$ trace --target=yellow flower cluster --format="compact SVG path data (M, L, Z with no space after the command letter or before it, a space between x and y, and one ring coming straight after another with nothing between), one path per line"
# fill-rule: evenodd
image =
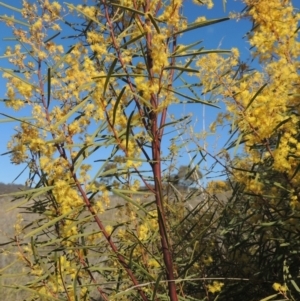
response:
M236 65L238 61L239 53L235 47L232 51L232 55L227 58L223 56L216 53L211 53L206 56L201 56L196 62L196 66L199 67L199 73L197 74L203 86L203 93L210 91L214 88L215 89L221 82L223 86L231 86L232 81L231 77L231 73L227 73L232 69L232 67ZM222 91L219 92L223 93L224 89L222 87ZM218 90L214 90L216 94Z
M142 241L146 241L148 237L149 233L149 229L147 224L143 224L139 226L138 233L138 238Z
M9 81L7 85L7 92L6 94L9 100L7 103L7 106L12 107L16 110L19 110L22 106L23 108L25 101L30 101L33 94L33 87L29 84L15 77L13 77L9 75L5 75L3 76L9 79Z
M95 18L100 15L100 13L99 9L95 6L81 5L77 5L77 7L79 10L79 11L83 12L83 14L89 17L94 18Z
M193 3L200 5L206 5L208 9L212 9L214 5L214 4L212 0L193 0Z
M151 58L152 56L153 62L153 72L156 73L161 73L163 68L168 66L169 65L168 58L168 49L165 43L166 43L167 36L166 33L154 33L152 39Z
M214 294L215 293L220 292L222 288L224 285L224 283L216 281L213 281L213 284L209 284L207 287L209 292Z
M288 55L292 57L299 54L299 43L296 42L294 34L297 29L297 23L300 18L300 15L295 13L292 3L290 1L280 0L263 0L259 1L253 0L245 0L245 3L250 7L249 14L254 21L256 25L254 32L250 35L250 41L251 45L257 48L257 54L262 61L270 58L275 55L282 57Z
M223 181L219 180L218 181L216 180L217 181L212 181L208 182L206 189L210 194L221 193L227 191L229 188L227 183Z
M298 27L299 15L294 8L291 1L277 0L266 1L244 0L249 8L247 14L254 22L254 29L249 35L249 40L254 50L254 56L258 57L262 64L262 71L245 76L244 71L248 68L243 64L238 64L238 54L234 49L231 66L239 65L239 77L235 77L231 71L227 73L223 66L225 61L216 55L200 58L198 64L200 68L200 75L206 91L220 85L221 89L215 89L223 98L232 119L233 128L237 128L245 141L244 150L247 154L247 163L241 159L235 166L247 169L254 164L259 164L267 161L272 163L272 172L284 173L289 180L290 187L297 187L300 179L299 173L296 172L300 154L299 149L298 126L300 121L299 114L299 105L298 89L299 85L298 62L300 51L300 44L296 30ZM258 194L266 193L264 179L257 175L255 177L240 170L232 170L236 181L245 184L246 189ZM291 198L291 206L295 209L296 195ZM263 156L254 146L265 148ZM212 63L209 70L208 57ZM212 131L216 125L212 124ZM275 192L270 193L275 196Z
M207 256L203 258L202 261L204 264L204 265L209 266L212 262L213 264L213 258L211 256Z
M274 283L272 286L275 291L282 292L286 292L288 288L287 288L286 284L282 285L279 283Z

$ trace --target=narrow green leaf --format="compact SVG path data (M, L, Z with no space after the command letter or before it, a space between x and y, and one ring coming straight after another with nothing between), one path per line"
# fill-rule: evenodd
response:
M194 55L202 55L212 53L226 53L230 54L232 52L229 50L225 50L214 49L210 50L200 51L191 52L183 54L180 54L178 55L176 54L169 57L184 57Z
M123 95L126 89L126 86L124 86L117 98L116 101L115 106L114 104L113 115L112 125L114 126L115 122L116 115L118 106Z
M63 241L67 238L64 237L62 238L60 238L48 240L44 243L39 244L40 249L41 248L43 247L60 245L62 241ZM100 231L94 232L96 231L92 231L90 232L86 232L79 235L79 234L72 236L74 235L69 236L68 239L72 239L76 237L78 237L77 238L86 236L87 237L91 235L96 234L102 232ZM92 221L92 217L89 217L89 221L86 217L85 221L83 218L81 221L86 222L90 222ZM84 249L88 249L91 247L89 246L82 246L79 248ZM67 249L69 250L76 249L76 247L68 247ZM57 250L60 248L58 247L56 250ZM78 222L75 224L79 224Z
M292 191L287 189L288 188L283 187L280 183L276 182L273 182L274 186L278 187L288 192L292 193Z
M155 278L141 265L132 260L131 259L131 264L133 267L134 268L138 270L144 274L147 278L152 280L152 282ZM138 239L138 238L134 233L130 233L133 235ZM128 261L129 258L128 257L123 255ZM141 243L140 240L139 242Z
M226 6L227 0L222 0L223 4L223 11L226 12Z
M139 209L145 213L148 214L148 211L139 204L129 197L127 196L118 189L111 189L111 192L116 195L127 201L132 204Z
M127 78L128 76L133 77L148 77L148 75L138 74L132 74L120 73L118 74L111 74L110 78L111 77L118 78L124 77ZM101 76L92 77L92 79L98 79L105 78L108 76L106 75L99 75Z
M174 35L176 35L193 30L214 24L229 20L231 19L229 18L225 17L227 18L213 19L205 21L198 22L192 23L187 26L188 27L184 29L174 33Z
M55 71L64 61L69 53L73 52L72 51L75 47L76 46L71 46L69 50L63 55L61 59L57 62L56 63L53 67L52 65L52 71Z
M161 129L165 127L179 123L191 117L188 115L186 116L184 116L184 117L172 122L166 123L159 128Z
M259 226L266 227L274 226L275 225L282 224L282 222L280 221L275 221L271 222L268 222L259 224Z
M18 39L14 37L9 37L11 38L4 38L1 40L6 41L20 41Z
M40 298L40 300L49 300L60 301L64 301L67 299L63 298L58 298L51 296L48 294L44 294L39 292L38 290L29 288L29 287L21 285L3 285L3 287L5 287L15 289L19 289L27 291L31 293L36 296L37 294Z
M111 65L107 74L105 78L106 79L105 82L103 90L103 97L105 97L105 95L108 83L109 83L110 78L114 71L114 69L118 61L118 58L115 58Z
M48 191L54 187L55 186L46 186L50 188L50 189L45 190L44 189L38 190L41 188L31 189L30 191L36 190L36 192L32 194L28 194L28 195L25 200L21 200L23 201L17 203L13 206L8 208L7 211L8 212L15 209L20 207L27 203L32 199L38 197L43 194L47 191ZM46 187L41 187L44 188Z
M200 40L200 41L195 42L191 44L187 45L186 46L175 49L175 52L172 52L174 53L170 55L173 56L174 56L186 51L203 42L203 41ZM203 48L200 48L201 51L204 47L201 47Z
M43 187L39 188L31 189L15 192L13 192L5 194L1 194L0 197L13 196L20 196L31 195L37 192L45 192L52 189L52 188L56 186L46 186L48 187Z
M130 133L132 131L130 131L132 126L131 122L134 112L135 111L132 111L128 119L127 125L126 138L126 151L128 150L128 146Z
M297 292L300 293L300 288L299 287L293 279L290 279L290 281L294 287Z
M6 55L0 56L0 59L4 59L15 56L15 54L9 54L11 55ZM23 52L19 54L26 55L27 53L27 52Z
M137 162L143 162L148 163L146 162L150 163L148 162L152 163L157 161L154 160L151 160L138 158L130 157L126 157L126 159ZM96 160L93 162L103 162L103 161L107 162L111 161L108 159L106 160L102 159L104 160L98 159L100 160ZM159 161L163 162L170 161L167 159L162 159ZM98 175L100 176L101 175L102 177L103 173L99 173ZM128 173L127 169L125 170L124 168L124 172ZM108 163L103 163L106 164ZM134 172L133 170L132 172ZM118 174L120 174L119 172Z
M22 201L15 204L7 209L6 208L6 212L8 212L22 206L27 203L28 203L29 199L29 198L24 199L26 200L22 200Z
M241 133L236 141L235 146L233 153L233 156L235 156L237 152L238 148L241 143L243 137L243 133Z
M48 68L48 76L47 80L48 78L47 85L47 109L49 108L51 95L51 68Z
M19 272L21 273L16 273L10 274L6 273L8 274L2 274L1 276L4 278L15 278L15 279L20 276L24 276L29 274L25 272Z
M272 132L274 133L284 124L291 120L291 117L289 117L285 119L276 125L276 126L273 130Z
M121 172L118 168L114 168L107 170L99 174L98 176L101 177L114 176L123 174L125 173ZM127 173L126 170L125 172Z
M267 297L260 300L261 301L268 301L278 296L278 294L273 294L275 295L271 295Z
M282 243L278 246L283 247L289 246L292 244L285 242L287 243Z
M230 136L224 145L224 147L230 142L235 135L237 133L238 129L233 129L232 127L231 131L231 135Z
M79 167L80 167L83 160L86 159L86 150L92 145L88 144L89 145L85 144L76 155L76 156L73 161L73 164L75 164L74 171L75 173Z
M185 72L188 72L199 73L199 70L197 69L192 69L184 67L176 66L168 66L163 69L165 70L177 70Z
M36 125L31 123L24 120L23 121L21 116L20 118L15 117L2 113L0 113L0 115L10 118L13 120L19 121L20 122L25 123L31 126L36 128L46 130L47 132L47 129L45 128L41 128L37 126Z
M86 83L79 86L78 90L82 91L87 89L94 85L95 85L95 81L90 81L92 82L86 82Z
M58 138L56 139L48 140L44 143L49 144L57 144L62 143L66 140L63 138Z
M151 101L149 101L144 98L139 94L138 94L131 92L131 94L142 101L148 108L152 108L152 106L150 102Z
M30 242L31 246L32 254L34 258L35 262L39 262L40 259L37 253L36 252L35 243L33 237L31 237Z
M131 23L132 19L129 21L130 25L128 23L128 25L124 31L120 32L119 36L118 34L118 39L120 40L126 37L132 36L132 32L135 31L136 25L136 23Z
M111 301L116 300L120 300L124 299L127 300L125 299L129 300L128 299L127 297L123 298L121 297L123 296L127 296L125 295L131 294L131 291L125 290L122 291L117 293L111 296L110 299Z
M8 21L14 23L15 23L29 27L30 26L29 24L22 21L18 20L17 19L6 16L2 16L4 15L0 16L0 20Z
M116 268L104 267L94 266L90 266L89 269L89 271L99 271L97 272L108 271L112 272L116 271ZM108 255L110 255L109 253Z
M59 34L60 36L60 32L57 33L51 37L44 41L45 44L57 37Z
M22 117L18 118L12 117L10 118L4 119L0 119L0 123L15 122L17 121L22 122L29 120L35 120L35 118L33 117Z
M193 175L197 168L197 165L195 165L185 176L186 181L188 179Z
M95 183L97 178L100 177L100 176L102 172L105 168L106 165L110 162L110 158L106 159L105 161L99 169L93 178L91 182L91 184ZM97 161L96 159L95 162Z
M41 277L36 278L32 281L28 282L30 283L27 282L27 287L33 286L34 285L38 283L40 284L42 280L44 282L43 280L47 279L49 277L50 271L48 267L47 266L46 268L44 264L41 264L41 268L45 271Z
M11 6L5 3L1 2L0 1L0 6L2 6L15 11L19 13L22 13L22 10L13 6Z
M75 296L75 301L78 301L77 291L77 287L78 277L81 270L81 266L78 267L80 268L78 268L74 278L73 281L73 296Z
M143 33L138 36L133 38L120 46L120 48L125 48L129 45L139 40L147 34Z
M158 34L159 32L160 34L160 29L151 13L147 13L147 15L149 18L151 22L155 28Z
M209 103L209 102L194 98L188 96L184 94L178 92L174 90L166 88L162 88L164 89L174 93L175 94L176 94L185 98L192 101L194 103L199 103L203 104L217 108L221 108L220 107L212 103Z
M84 11L79 9L75 6L72 4L64 2L68 7L69 9L77 11L78 13L84 15L87 19L91 20L97 24L103 29L106 29L106 26L97 19L93 17L92 17L84 12Z
M155 284L152 294L152 301L156 300L156 296L160 282L161 279L163 275L163 272L159 273L159 274L155 282Z
M127 194L134 195L132 194L141 195L145 195L145 194L149 195L150 192L148 191L134 191L128 190L116 189L117 191L126 195Z
M237 141L235 141L231 143L230 144L226 149L227 150L232 149L232 148L237 146ZM243 144L248 141L248 139L244 139L239 142L240 145Z
M187 68L192 64L196 56L197 55L193 55L189 57L187 62L186 63L184 67ZM180 71L182 72L179 72L176 76L174 80L175 81L179 78L180 78L184 71ZM198 49L200 50L203 48ZM178 88L177 89L178 91Z
M69 113L64 116L54 125L54 129L58 128L58 127L64 123L77 111L84 106L89 99L89 97L85 97L81 102L72 109Z
M30 232L25 235L24 238L30 237L33 236L54 225L61 220L68 216L73 212L78 210L79 209L75 208L74 209L49 221L49 222L42 225Z
M2 68L0 66L0 71L4 72L2 73L7 73L23 82L28 85L32 87L36 90L38 90L38 86L37 88L36 86L25 79L15 74L15 72L11 71L13 70Z
M265 83L255 94L249 102L244 111L246 111L251 105L256 98L268 84L269 83Z
M118 7L122 9L123 10L127 10L134 13L144 16L145 14L144 12L140 11L137 10L130 7L125 6L112 2L111 1L110 5Z
M8 269L18 262L19 262L19 258L18 258L14 261L13 261L6 265L2 268L0 270L0 275L4 276L3 275L3 272L7 269ZM0 244L1 246L4 244Z

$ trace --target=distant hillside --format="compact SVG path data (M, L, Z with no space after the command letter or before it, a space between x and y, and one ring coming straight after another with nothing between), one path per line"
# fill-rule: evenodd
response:
M7 184L0 182L0 195L3 194L19 191L23 189L24 191L25 186L20 184Z

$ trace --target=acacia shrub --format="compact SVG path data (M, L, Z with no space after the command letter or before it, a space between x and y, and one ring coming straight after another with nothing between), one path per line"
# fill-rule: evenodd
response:
M98 1L77 6L67 3L64 8L59 2L45 0L35 2L23 1L21 8L0 4L16 12L16 17L0 16L12 30L17 45L6 49L4 56L11 65L0 69L7 81L6 106L15 110L26 108L31 112L30 116L20 117L6 114L8 120L18 121L19 125L8 146L8 154L12 163L26 166L28 171L27 189L10 195L16 197L15 206L24 206L28 213L39 213L39 218L29 223L18 221L12 245L17 247L18 260L24 265L24 273L30 275L27 282L9 287L28 291L31 295L30 300L89 300L97 296L104 300L178 300L187 296L184 290L187 280L178 279L178 265L172 249L175 219L169 218L168 196L164 191L163 164L167 166L178 154L179 138L167 136L169 130L173 131L175 125L191 117L189 115L167 122L167 112L171 105L182 105L186 102L217 107L215 100L205 101L198 96L203 92L201 83L196 90L185 85L186 74L192 75L193 81L200 83L199 60L208 53L221 53L218 66L223 77L237 62L237 51L218 50L204 50L199 40L187 45L179 45L178 37L188 32L228 20L228 18L208 20L200 16L195 22L188 23L182 12L183 1ZM180 265L189 262L188 254L182 253ZM122 198L123 204L113 204L112 195ZM168 144L166 153L161 153L164 140ZM140 185L147 187L148 191L140 191ZM114 213L114 218L108 218L106 213ZM206 6L212 6L211 1L205 1ZM184 83L184 89L177 84Z

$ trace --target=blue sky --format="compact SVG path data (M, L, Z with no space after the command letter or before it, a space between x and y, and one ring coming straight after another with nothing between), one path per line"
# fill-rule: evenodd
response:
M191 43L198 40L203 40L203 46L207 49L217 49L215 48L230 49L236 46L240 51L243 60L246 60L249 55L249 46L242 36L252 27L248 21L239 21L231 20L200 29L186 35L184 39L179 43ZM196 6L192 4L192 0L185 0L184 8L184 14L187 16L190 23L200 16L206 16L207 19L214 18L221 18L227 16L230 11L240 12L244 6L240 1L227 0L226 10L224 13L222 0L214 0L215 4L213 9L209 10L201 6ZM11 164L8 156L0 156L0 182L11 183L19 173L23 170L24 166L16 166ZM0 123L0 154L7 152L6 145L10 138L14 133L13 128L19 124L11 121L10 123ZM186 105L184 108L176 106L171 108L170 113L181 114L191 111L198 117L199 121L196 126L197 130L201 130L203 126L202 115L202 106L196 105ZM8 28L2 23L0 23L0 57L9 43L1 40L12 36ZM207 129L209 125L215 118L220 110L209 107L205 107L205 128ZM29 111L25 109L18 112L6 108L4 103L0 101L0 113L16 116L29 116ZM219 133L220 137L218 145L221 145L227 138L229 131L225 130ZM0 81L0 98L5 98L5 83L1 76ZM0 14L6 14L8 15L17 14L10 10L0 7ZM16 180L16 183L24 183L27 177L27 171L20 178ZM216 139L214 138L207 138L208 145L216 145ZM184 155L181 159L182 164L187 164L189 160L188 156ZM0 58L0 67L6 67L5 61ZM16 1L13 5L20 5L21 1ZM3 3L11 4L11 1L4 0ZM6 118L0 115L0 119ZM80 1L75 2L80 3Z

